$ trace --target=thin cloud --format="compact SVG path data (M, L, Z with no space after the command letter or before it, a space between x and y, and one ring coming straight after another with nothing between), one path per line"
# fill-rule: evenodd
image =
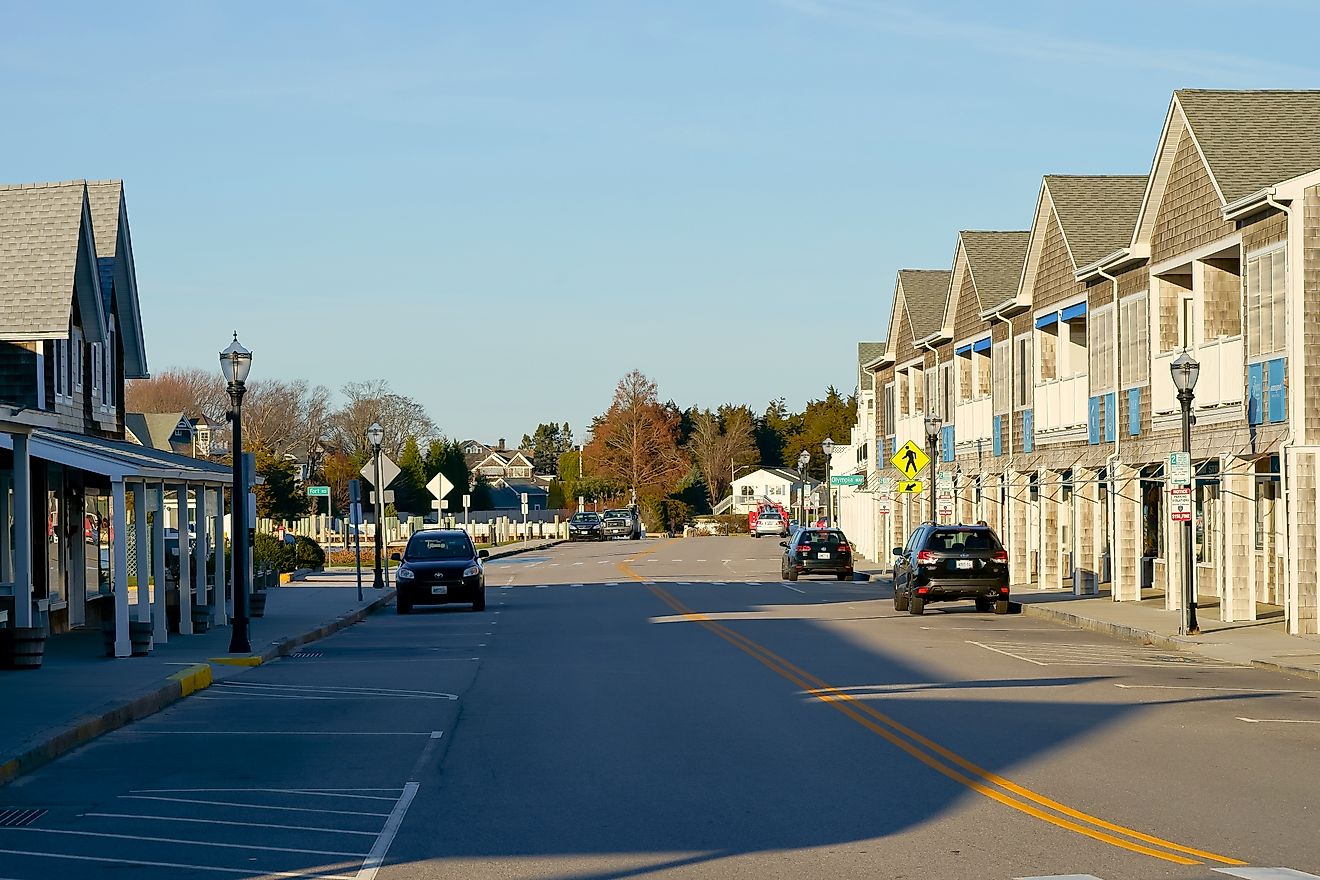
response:
M1254 57L1219 52L1181 49L1164 46L1154 48L1095 40L1077 39L1037 30L974 21L961 17L938 17L896 4L863 0L774 0L775 4L791 12L839 24L946 43L952 41L990 53L1026 60L1089 66L1099 64L1112 68L1160 71L1205 81L1313 81L1320 76L1320 68L1286 64Z

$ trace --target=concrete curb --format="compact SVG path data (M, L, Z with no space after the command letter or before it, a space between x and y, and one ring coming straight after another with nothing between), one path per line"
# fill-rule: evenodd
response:
M551 548L560 544L566 543L565 539L556 539L540 545L527 547L521 547L503 552L495 553L491 553L487 559L496 559L503 558L527 552L534 552Z
M107 733L152 715L194 693L212 685L212 671L209 663L198 663L170 675L166 681L125 700L108 704L100 710L78 719L66 726L48 731L38 736L37 742L15 755L0 757L0 787ZM258 665L288 654L305 644L324 638L362 621L376 610L393 600L396 591L389 589L369 604L310 631L278 641L262 653L236 658L218 658L212 662L229 661L229 665Z

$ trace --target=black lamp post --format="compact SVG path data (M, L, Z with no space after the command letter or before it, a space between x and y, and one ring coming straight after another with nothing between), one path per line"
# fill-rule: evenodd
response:
M826 527L831 529L834 525L833 510L833 502L831 480L831 458L835 443L828 436L822 443L822 450L824 454L825 470L825 478L824 489L826 497Z
M937 522L936 491L936 482L935 477L937 457L937 443L942 426L942 422L938 416L933 413L928 413L924 420L928 444L928 453L931 463L931 470L928 476L929 482L930 514L930 522Z
M1185 349L1169 365L1181 408L1182 450L1186 454L1190 465L1191 442L1190 431L1194 389L1199 375L1200 363ZM1183 525L1183 616L1181 635L1195 635L1200 633L1197 617L1197 602L1193 583L1192 524L1190 517Z
M799 498L799 523L805 528L807 519L806 512L807 506L806 502L807 480L806 469L810 460L810 452L804 449L800 453L797 460L797 470L800 479Z
M382 531L384 523L384 488L381 484L381 467L380 456L384 433L379 423L373 423L367 431L367 438L373 450L375 502L374 506L375 520L375 559L373 587L379 589L384 587L382 567L383 558L383 538Z
M231 519L232 537L232 582L234 608L229 653L251 653L248 612L247 507L247 495L243 461L241 406L253 353L241 345L235 331L232 343L218 354L231 403L227 417L232 423L231 454L232 458Z

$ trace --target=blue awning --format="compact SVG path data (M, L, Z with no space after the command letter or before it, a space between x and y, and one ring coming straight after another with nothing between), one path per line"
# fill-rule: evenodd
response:
M955 354L959 356L969 354L973 351L973 347L971 344L967 344L956 349Z
M1064 322L1083 316L1087 313L1087 304L1084 301L1062 309L1061 318Z
M973 343L972 350L976 352L982 352L989 351L992 346L992 341L991 337L986 337Z
M1055 324L1058 320L1059 316L1057 312L1038 317L1035 322L1035 327L1038 329L1044 328Z

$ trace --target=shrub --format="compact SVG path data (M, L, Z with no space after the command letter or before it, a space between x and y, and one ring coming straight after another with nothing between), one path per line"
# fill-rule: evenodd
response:
M255 536L253 551L253 559L256 569L272 569L280 572L293 571L295 567L294 551L292 546L286 544L274 535L259 533Z
M720 525L721 531L727 534L745 534L749 533L749 523L748 516L745 514L724 514L709 518Z
M294 547L294 555L297 568L304 568L319 569L325 566L326 553L316 541L306 536L297 536Z

